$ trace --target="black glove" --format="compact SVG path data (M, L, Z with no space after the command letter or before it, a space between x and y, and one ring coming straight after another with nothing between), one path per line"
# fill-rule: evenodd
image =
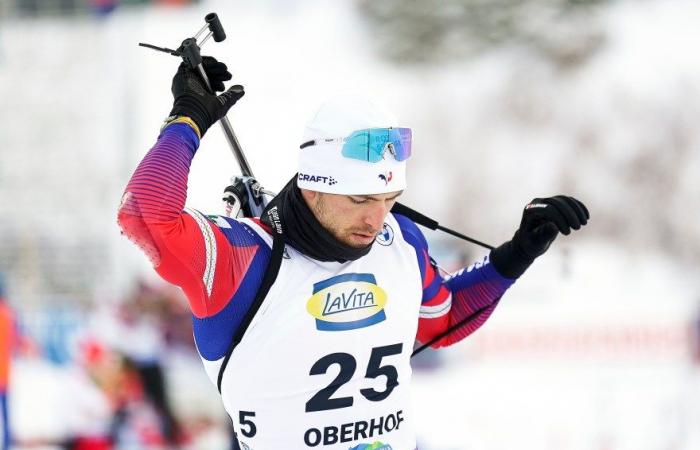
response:
M220 95L210 94L196 69L190 69L182 62L172 81L172 91L174 98L174 104L169 116L186 116L192 119L198 127L202 137L209 127L224 116L228 111L244 94L244 88L239 85L234 85ZM224 90L224 81L230 80L232 76L224 63L219 62L213 57L203 56L202 63L211 85L214 90L219 92Z
M554 197L534 199L525 207L520 226L511 241L505 243L491 252L490 259L496 270L503 276L509 278L518 278L531 265L535 258L545 253L559 232L569 236L571 229L577 230L587 223L590 216L587 208L583 203L572 197L560 195Z

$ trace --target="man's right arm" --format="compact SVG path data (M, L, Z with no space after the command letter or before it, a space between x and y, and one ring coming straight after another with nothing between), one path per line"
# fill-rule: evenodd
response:
M210 317L220 312L232 299L252 263L260 242L249 238L250 234L240 224L232 233L230 242L222 231L197 211L184 212L189 170L201 138L210 126L221 118L244 94L242 86L236 85L217 96L215 92L224 90L224 82L232 78L225 65L213 58L204 56L202 62L214 92L207 90L197 72L182 63L172 80L173 106L170 115L173 119L162 131L155 145L143 159L128 184L119 208L118 221L124 233L141 248L151 261L157 272L166 280L182 288L189 300L194 315L199 318Z
M197 212L184 213L189 168L199 143L199 139L193 128L184 123L176 123L164 128L156 144L147 154L137 168L127 186L119 209L118 220L124 234L141 248L148 257L156 270L165 280L182 288L186 295L195 316L200 318L213 316L224 308L236 291L252 261L259 246L249 242L233 247L220 229Z

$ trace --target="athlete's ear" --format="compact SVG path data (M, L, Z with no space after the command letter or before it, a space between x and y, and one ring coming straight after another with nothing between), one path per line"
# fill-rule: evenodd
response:
M313 211L315 211L315 207L318 202L320 198L321 193L305 189L300 189L303 198L309 208Z
M300 189L303 198L306 200L307 204L309 204L316 201L318 196L321 194L319 192L305 189Z

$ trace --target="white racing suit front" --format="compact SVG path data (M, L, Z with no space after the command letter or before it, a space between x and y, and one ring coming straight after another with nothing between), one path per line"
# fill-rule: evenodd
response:
M390 213L383 232L365 257L344 264L316 261L287 246L278 276L239 344L233 351L222 378L221 393L224 405L231 417L242 449L262 450L355 449L412 450L416 448L414 422L410 397L411 372L410 358L416 334L422 293L421 277L414 248L403 239L399 225ZM208 375L215 384L221 361L204 361ZM242 219L271 246L272 238L253 221Z

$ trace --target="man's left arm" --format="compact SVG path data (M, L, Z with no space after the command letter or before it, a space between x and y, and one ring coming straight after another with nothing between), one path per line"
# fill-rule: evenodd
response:
M446 336L430 346L436 348L451 345L465 338L483 325L495 309L504 293L516 280L502 277L494 268L487 255L483 260L461 270L447 279L443 279L433 262L429 263L426 271L427 277L434 279L423 292L423 301L419 314L419 325L416 339L424 344L457 324L464 323Z
M536 258L545 253L558 234L569 235L572 229L577 230L587 223L589 216L587 208L579 201L571 197L558 196L542 199L535 199L525 207L520 226L511 240L496 248L480 262L462 270L444 280L429 256L427 242L414 223L405 218L398 216L404 235L416 250L423 283L423 299L420 311L417 338L419 342L427 342L456 325L462 324L453 331L430 346L437 348L450 345L463 339L481 327L493 312L506 290L520 277Z

